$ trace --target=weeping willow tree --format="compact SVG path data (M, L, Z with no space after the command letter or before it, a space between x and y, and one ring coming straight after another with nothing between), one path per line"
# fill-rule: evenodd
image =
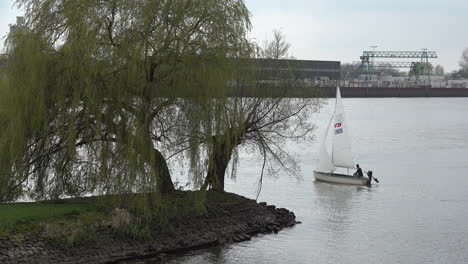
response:
M249 56L253 49L246 36L250 26L248 11L242 0L16 0L17 5L26 12L27 25L8 37L8 59L5 78L0 87L0 201L10 201L22 196L29 196L35 199L57 198L63 196L78 196L83 194L148 193L159 194L171 192L174 188L164 153L171 151L171 144L182 141L174 137L180 134L176 120L184 120L192 139L198 135L211 133L210 129L200 130L200 120L212 120L210 111L202 111L195 115L190 115L190 109L183 107L189 101L198 108L203 108L216 97L222 97L223 91L239 73L235 58Z
M203 190L210 188L219 191L224 191L226 175L235 177L238 163L239 151L243 149L254 157L261 157L262 167L259 175L257 196L260 191L265 173L276 175L281 171L296 177L300 176L300 169L293 155L289 153L285 147L287 142L304 140L308 141L312 140L312 131L315 127L310 117L321 108L321 101L317 97L299 98L289 98L290 94L296 94L303 89L307 88L302 75L298 69L302 66L287 59L290 45L280 31L274 31L274 39L264 43L263 47L258 47L250 60L239 60L237 66L241 74L237 75L235 80L230 82L230 87L233 92L230 97L214 98L204 104L187 102L185 107L195 110L189 118L191 128L197 128L194 132L186 133L178 138L187 138L185 148L190 150L191 174L194 178L193 182ZM185 128L180 132L189 131L190 128Z

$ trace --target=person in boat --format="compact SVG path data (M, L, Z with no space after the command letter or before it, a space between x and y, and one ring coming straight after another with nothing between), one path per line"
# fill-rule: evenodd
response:
M357 171L353 174L354 176L363 177L363 173L361 168L360 168L359 164L356 164Z
M368 177L368 181L367 184L370 185L372 181L373 177L372 175L372 171L368 171L367 173ZM377 183L378 181L378 180L374 178Z

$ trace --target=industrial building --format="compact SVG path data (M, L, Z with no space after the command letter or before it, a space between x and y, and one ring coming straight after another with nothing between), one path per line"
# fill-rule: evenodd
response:
M290 72L292 68L302 79L312 82L319 80L340 80L340 73L341 61L330 61L308 60L287 60L279 59L281 60L267 59L256 59L257 62L260 69L265 72L265 76L281 76L281 72ZM275 75L270 73L275 72Z

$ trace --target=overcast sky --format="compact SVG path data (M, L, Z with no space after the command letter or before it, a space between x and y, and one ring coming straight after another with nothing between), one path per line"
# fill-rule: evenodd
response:
M358 61L363 50L369 50L371 45L378 45L377 50L420 50L424 48L436 51L440 59L432 60L432 64L442 64L448 72L457 69L463 49L468 47L468 0L312 0L245 0L247 6L251 12L253 28L251 35L258 43L271 36L273 29L280 29L286 36L288 41L292 44L291 54L298 59L323 60L338 60L344 62ZM4 36L8 30L8 24L15 23L15 17L21 13L17 10L13 9L11 0L0 0L0 35Z

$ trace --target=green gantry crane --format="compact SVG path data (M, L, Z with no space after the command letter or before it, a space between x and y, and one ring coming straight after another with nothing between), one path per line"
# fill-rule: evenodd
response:
M363 55L360 57L361 61L359 67L361 75L365 76L365 80L370 80L370 75L375 72L374 68L390 67L397 68L409 68L414 69L417 83L421 82L420 81L420 76L424 74L428 76L430 85L430 74L429 59L438 58L436 52L423 49L422 51L363 51ZM414 58L421 60L418 62L412 62L408 61L404 62L398 61L374 61L375 58L395 59L406 58Z

